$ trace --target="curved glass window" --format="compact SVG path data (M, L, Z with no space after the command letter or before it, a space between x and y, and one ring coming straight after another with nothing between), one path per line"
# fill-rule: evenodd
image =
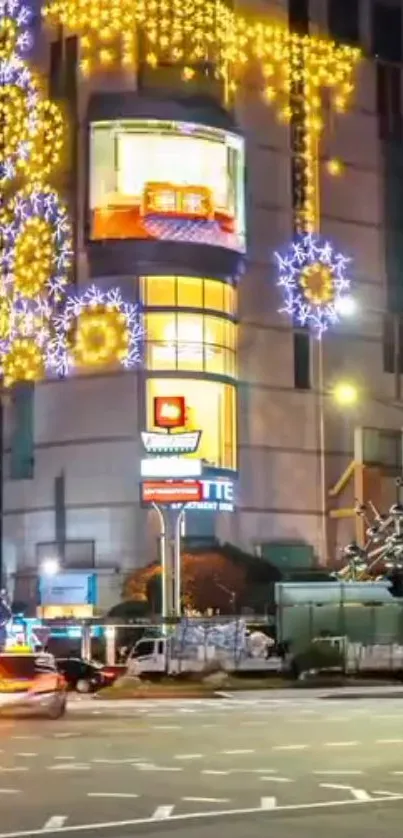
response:
M237 291L235 286L216 279L199 277L173 276L149 276L140 278L141 303L147 308L158 307L172 307L206 309L215 310L232 317L237 315Z
M184 396L186 408L186 430L202 430L198 452L189 456L203 459L205 463L213 467L237 470L236 409L236 389L235 385L219 382L176 378L165 379L151 378L146 381L147 431L156 430L154 424L154 398L158 396Z
M223 318L196 313L172 312L147 313L145 318L147 354L147 369L154 371L177 370L201 372L209 372L215 374L236 377L236 324Z

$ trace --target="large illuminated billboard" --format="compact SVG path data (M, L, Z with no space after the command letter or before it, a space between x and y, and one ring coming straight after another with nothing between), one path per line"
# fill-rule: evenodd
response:
M141 239L164 240L220 246L240 252L245 251L244 142L240 136L220 129L181 122L133 119L131 120L92 122L90 130L90 237L94 240L121 239Z

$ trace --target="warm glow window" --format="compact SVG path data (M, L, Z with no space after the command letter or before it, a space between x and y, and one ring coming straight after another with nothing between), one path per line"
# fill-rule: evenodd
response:
M148 370L177 370L203 372L234 377L236 373L235 357L236 337L236 325L231 321L218 317L196 313L170 312L162 313L147 313L146 318L147 366Z
M240 252L245 252L244 142L240 136L217 128L164 120L131 119L97 122L90 125L90 237L95 240L130 239L178 241L223 247Z
M175 377L175 379L148 379L146 383L147 393L147 430L154 430L154 397L159 396L184 396L186 405L186 430L202 430L199 450L193 456L202 458L209 466L237 470L236 450L236 390L234 386L220 382L183 379Z
M208 309L235 317L237 313L236 301L237 297L236 288L232 285L216 279L209 278L178 276L180 277L166 276L150 276L140 278L141 303L147 308L160 307L170 307Z

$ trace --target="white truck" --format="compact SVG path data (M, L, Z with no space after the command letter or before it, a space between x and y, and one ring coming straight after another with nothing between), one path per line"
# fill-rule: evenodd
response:
M143 674L156 675L175 675L186 672L200 672L214 663L219 664L222 669L229 672L241 671L260 672L264 671L281 672L284 660L273 652L274 641L262 632L248 632L245 624L240 621L216 625L193 624L183 620L171 635L155 637L144 637L134 645L127 662L127 671L129 675L138 676Z

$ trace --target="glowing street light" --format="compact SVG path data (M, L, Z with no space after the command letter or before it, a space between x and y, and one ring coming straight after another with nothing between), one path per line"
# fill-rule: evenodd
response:
M44 560L41 565L41 572L44 576L51 577L57 575L60 569L60 565L57 558L50 558Z
M336 309L338 314L342 317L352 317L357 312L358 306L356 300L350 295L340 296L336 303Z
M355 384L347 381L341 381L335 385L332 392L336 403L341 406L351 406L357 403L359 394Z

